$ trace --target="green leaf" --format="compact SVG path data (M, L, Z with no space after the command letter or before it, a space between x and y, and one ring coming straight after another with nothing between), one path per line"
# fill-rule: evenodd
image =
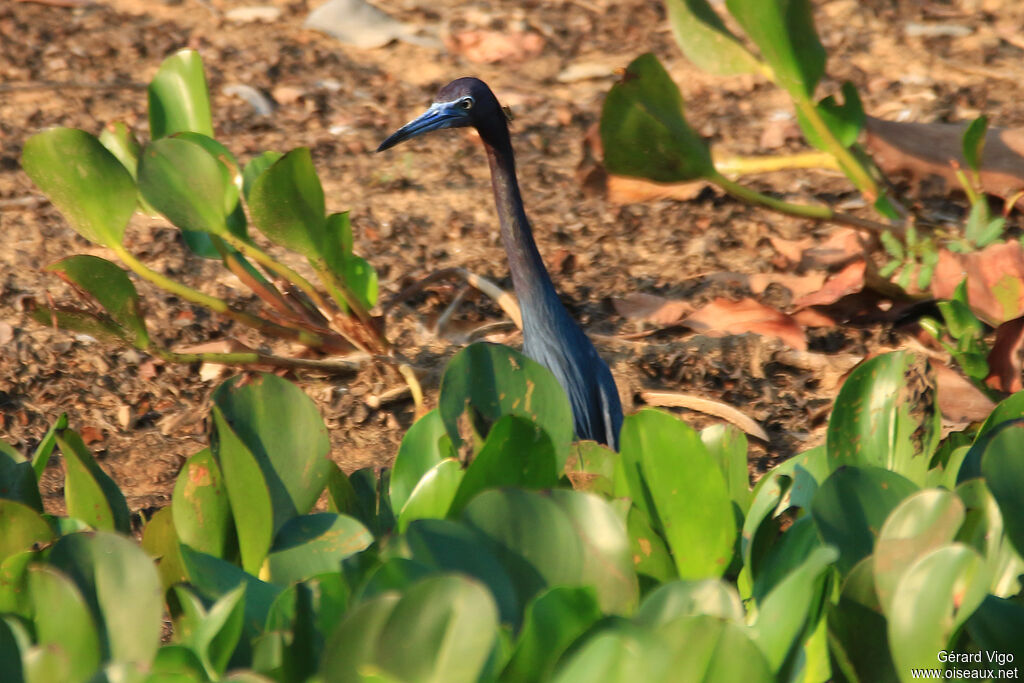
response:
M14 681L24 680L21 658L21 654L17 638L11 626L6 619L0 617L0 679Z
M325 204L323 190L312 162L309 148L295 148L273 164L253 181L248 198L250 212L255 226L274 243L279 244L312 259L323 256L325 240Z
M138 186L145 200L173 224L181 229L207 233L219 236L227 232L227 219L229 212L225 207L230 183L220 162L200 145L192 141L175 137L154 140L143 149L138 169Z
M721 19L706 0L668 0L665 5L676 42L689 60L702 70L719 75L730 75L759 72L761 68L760 63L725 26Z
M347 256L341 271L342 277L351 292L355 295L362 306L367 309L371 308L377 303L379 292L378 276L376 271L364 258L357 256Z
M532 420L547 432L555 449L557 472L564 469L573 435L572 413L566 393L552 373L535 361L507 347L485 343L474 343L459 352L449 361L441 380L438 410L452 443L457 447L464 443L458 429L460 420L466 413L477 433L484 437L488 428L502 416L512 415Z
M22 503L41 513L43 507L38 487L36 474L31 463L20 454L12 449L8 451L6 444L0 441L0 500L9 500Z
M931 458L937 448L940 434L941 416L935 397L935 383L924 361L905 351L880 355L865 362L852 371L840 390L828 424L827 445L830 466L834 469L843 465L874 466L885 468L902 475L920 485L924 482Z
M503 683L528 682L549 679L559 659L578 638L603 616L592 589L588 587L555 587L536 596L527 606L524 621L513 653L500 678Z
M968 167L975 172L980 171L988 124L987 116L983 115L970 122L962 137L962 152Z
M41 477L47 466L53 450L56 446L56 431L66 429L68 424L67 413L61 413L47 431L39 443L32 457L32 467L35 472L37 481Z
M296 517L288 521L277 533L260 575L268 580L278 584L285 584L308 579L318 574L340 571L342 560L367 548L373 541L372 534L355 518L324 512Z
M987 579L984 575L984 562L975 550L959 544L952 544L934 550L920 558L905 571L897 584L888 613L888 633L891 651L898 672L903 682L912 680L912 668L936 666L937 653L951 648L954 633L981 603L986 593Z
M634 618L637 623L650 627L655 627L685 616L707 615L742 624L744 619L744 611L735 587L718 578L693 581L678 580L665 583L649 594L643 601Z
M87 240L109 247L121 244L126 227L135 209L136 201L135 184L131 175L114 155L104 147L96 137L84 131L70 128L53 128L34 135L25 142L22 154L22 166L29 177L61 212L76 231Z
M659 679L667 683L673 681L693 681L710 683L721 681L754 681L767 683L778 679L771 675L769 664L743 626L708 615L698 615L679 618L661 626L656 630L671 657L668 661Z
M448 458L438 463L423 475L400 510L398 517L398 532L404 532L410 523L418 519L434 518L438 520L447 516L464 477L465 471L459 461L453 458Z
M721 471L693 429L673 416L656 410L646 409L626 418L621 433L621 457L632 500L649 516L655 529L661 532L672 551L680 579L696 579L721 576L729 566L736 536L736 522L729 493Z
M138 348L145 349L149 346L149 338L140 307L140 299L134 286L124 270L107 260L92 255L73 255L49 265L46 270L58 273L62 278L86 292L96 300L119 326L129 331L129 341Z
M805 514L800 517L772 544L761 555L755 569L750 570L753 581L751 594L757 602L761 602L773 590L794 571L798 569L816 551L823 546L810 515Z
M198 52L188 49L178 52L164 60L148 88L150 135L155 140L178 132L192 131L213 137L212 119L203 64Z
M36 545L43 545L50 542L54 537L53 531L39 513L31 507L15 500L0 499L0 563L4 562L7 558L23 551L30 550ZM2 590L2 576L0 576L0 590Z
M1006 534L1019 554L1024 558L1024 500L1020 494L1024 489L1024 452L1020 451L1024 436L1024 420L1015 420L1004 424L994 429L985 446L981 459L981 468L986 484L997 502L1002 513Z
M584 681L600 681L604 683L626 683L634 681L656 682L660 680L669 681L663 676L668 666L668 654L665 647L654 634L636 627L620 626L601 631L588 639L562 663L554 679L555 683L578 683ZM688 680L681 677L677 680Z
M62 648L68 656L71 667L69 680L88 681L101 665L101 646L97 626L81 593L73 582L63 574L51 567L43 565L31 565L28 571L28 589L33 611L32 621L37 644L44 646L56 646Z
M614 497L615 479L615 470L619 457L616 452L604 445L591 441L581 441L572 444L570 457L565 468L565 474L572 483L575 489L592 492L610 498Z
M204 449L188 459L180 471L173 491L171 507L175 532L178 539L193 548L223 559L228 559L238 549L228 492L220 469L210 449Z
M636 58L627 68L621 80L613 86L604 103L600 126L606 168L613 174L642 177L659 182L678 182L714 176L715 172L708 147L702 138L690 127L685 118L683 101L677 87L653 53Z
M966 623L967 630L980 649L998 658L991 663L1010 670L1010 661L1016 663L1024 660L1024 643L1018 635L1024 631L1024 606L1012 601L988 595Z
M555 468L555 451L548 434L533 421L512 415L507 415L498 419L489 432L483 445L464 475L450 507L449 514L454 515L461 511L471 499L483 490L507 486L525 489L540 489L554 487L558 482L558 474Z
M171 505L157 511L149 520L143 529L141 547L156 561L162 587L166 590L175 583L187 581L187 577L181 554L181 547L175 532Z
M175 641L186 645L197 654L207 676L214 680L223 674L234 651L242 632L244 613L244 599L246 588L244 582L218 598L208 610L198 596L186 585L175 585L172 590L173 597L169 601L170 609L174 624Z
M884 231L879 234L880 240L887 253L897 261L893 262L898 266L902 262L905 257L905 250L902 242L889 231ZM889 274L883 274L883 277L887 277Z
M1021 588L1020 578L1024 571L1024 560L1014 549L1011 541L1005 533L1002 512L982 478L975 478L956 486L956 493L966 508L965 519L955 539L974 548L985 558L987 570L991 577L989 592L999 597L1006 597L1018 594Z
M853 568L846 578L840 593L838 603L827 610L827 616L831 650L838 669L844 673L847 680L877 681L898 681L886 634L887 625L877 601L872 570L873 562L871 557L866 557Z
M731 425L715 424L700 431L700 437L708 452L717 462L726 482L731 498L744 515L748 511L753 495L750 488L747 457L748 443L745 434Z
M840 555L837 566L845 576L858 561L872 553L876 538L890 512L917 489L915 484L897 473L878 468L864 467L845 467L836 471L823 482L815 495L810 508L812 516L821 536L826 543L839 549Z
M642 587L659 585L678 578L676 567L668 547L662 537L652 529L650 520L644 511L632 504L627 514L627 530L629 537L631 554L634 560L635 569L641 582Z
M70 577L82 593L97 620L104 648L104 659L149 664L159 646L163 607L160 581L151 558L132 540L110 532L98 531L90 534L77 533L60 538L50 550L49 563Z
M130 533L130 514L123 495L117 485L97 464L79 435L71 430L61 430L55 436L64 456L66 472L65 483L65 500L69 516L81 519L95 529L115 530L125 534Z
M393 465L390 482L390 498L395 509L401 510L423 476L445 459L455 455L450 446L450 441L440 441L446 434L445 427L438 410L434 408L414 423L404 435Z
M245 631L244 640L262 632L272 605L282 591L282 587L262 581L255 576L230 563L182 545L181 554L188 581L202 598L211 603L234 590L241 584L245 583Z
M332 469L328 433L316 405L297 385L270 374L263 374L255 381L239 387L234 379L226 381L214 393L213 400L240 439L252 453L264 473L274 504L274 530L292 517L310 512L326 485Z
M751 629L753 639L764 655L773 672L780 672L791 651L802 643L804 632L812 629L818 617L817 611L826 587L826 571L840 556L834 547L817 547L802 564L777 584L759 604L757 619Z
M261 175L272 165L282 158L283 154L275 151L266 151L261 154L251 159L245 166L242 174L243 178L243 194L247 202L249 197L252 186L256 179Z
M861 100L855 86L849 82L844 82L842 86L843 104L838 104L832 95L821 100L816 106L817 113L832 135L842 147L849 148L855 143L864 125L865 117ZM802 131L811 145L824 151L829 151L829 145L804 117L800 109L797 109L797 117Z
M927 489L915 492L905 499L891 512L881 528L873 555L875 586L879 601L885 611L889 612L897 585L907 568L921 556L952 541L964 520L966 508L955 494L939 489Z
M31 312L31 317L41 324L84 334L96 339L108 341L114 343L129 343L128 332L108 319L102 319L90 313L82 311L57 309L43 306L36 306Z
M98 139L121 163L134 179L137 174L137 167L141 146L131 129L127 124L119 121L106 124Z
M376 655L380 635L401 598L398 592L388 592L361 603L350 610L343 621L328 638L320 666L320 675L325 683L362 683L373 669L369 668Z
M826 53L818 38L814 25L813 8L809 0L779 0L768 2L761 0L726 0L726 6L748 36L759 48L762 58L772 69L776 82L798 100L811 98L818 83L824 73Z
M242 566L247 573L256 574L270 548L274 531L274 502L265 476L252 452L248 449L228 423L219 407L215 405L213 409L213 431L211 435L211 448L223 475L237 533Z

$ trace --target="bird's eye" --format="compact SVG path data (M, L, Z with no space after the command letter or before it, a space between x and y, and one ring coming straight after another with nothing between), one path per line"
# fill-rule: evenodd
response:
M459 101L458 106L464 110L468 110L472 108L474 101L472 97L464 97Z

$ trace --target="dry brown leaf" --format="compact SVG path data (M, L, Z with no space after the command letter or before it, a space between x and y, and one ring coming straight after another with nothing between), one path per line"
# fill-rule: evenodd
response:
M617 313L624 318L634 320L644 320L660 325L670 325L681 320L684 315L693 310L691 305L687 302L644 293L637 292L620 299L613 299L613 305Z
M775 236L770 236L769 239L774 249L792 264L799 264L802 259L804 251L814 245L814 240L810 237L806 237L799 240L790 240Z
M988 356L988 364L991 371L985 382L988 386L1007 393L1013 393L1024 389L1024 382L1022 382L1022 369L1024 369L1024 317L1001 324L996 331L996 337Z
M545 41L541 35L530 32L508 32L484 30L475 30L462 32L449 36L446 41L448 49L461 55L471 62L488 64L500 62L508 63L521 61L539 55L543 49Z
M805 308L792 313L791 317L804 328L812 328L833 327L837 325L836 319L829 315L821 311L811 308Z
M748 276L747 280L750 291L755 294L761 294L772 282L788 289L795 299L820 290L825 281L825 274L820 272L814 272L803 275L780 273L758 273Z
M858 261L848 265L841 271L830 278L820 290L799 298L794 304L798 308L805 308L810 306L827 305L834 303L844 297L862 290L865 282L864 278L866 265L866 261Z
M938 406L944 418L957 423L966 424L983 421L996 406L984 393L959 373L933 357L928 361L935 374L935 379L938 390L937 395Z
M931 282L931 293L938 299L950 299L959 283L966 277L968 301L972 311L987 323L996 326L1024 315L1024 252L1019 242L1013 241L1002 244L993 244L979 251L968 254L959 254L944 250L940 251L939 260Z
M704 180L668 184L655 182L639 178L613 175L607 175L606 180L606 188L608 201L617 204L627 204L670 199L680 201L689 201L695 199L710 183Z
M962 136L968 124L922 123L905 123L881 120L868 116L865 121L866 149L886 174L908 173L917 182L936 177L945 181L948 189L960 188L950 161L954 160L962 167L966 167L962 152ZM980 182L985 192L1006 198L1024 189L1024 128L1006 129L990 128L987 133L981 163Z
M855 259L862 259L868 250L861 236L855 229L843 227L837 229L830 233L824 242L811 246L803 251L799 264L803 267L808 268L832 268L847 264Z
M778 338L791 347L804 350L808 347L803 329L789 315L748 298L738 301L719 298L695 311L683 321L689 328L710 336L721 336L750 333Z
M750 435L767 442L769 438L767 434L758 423L731 405L697 396L675 392L653 391L645 391L640 393L640 397L649 405L664 407L680 407L715 416L724 419Z

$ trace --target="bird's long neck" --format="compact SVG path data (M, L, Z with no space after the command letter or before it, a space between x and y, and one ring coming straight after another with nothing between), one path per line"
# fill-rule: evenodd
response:
M525 304L531 301L541 302L551 298L557 301L554 289L533 237L531 228L525 214L515 171L514 157L510 142L502 141L493 144L485 139L485 147L490 165L492 185L500 226L502 240L506 249L514 287L525 317L528 313Z

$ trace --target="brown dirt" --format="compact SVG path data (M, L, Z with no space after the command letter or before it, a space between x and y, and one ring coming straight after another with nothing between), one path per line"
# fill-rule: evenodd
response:
M622 66L645 51L658 53L682 88L692 125L725 153L756 155L787 100L770 85L747 77L717 78L696 72L675 48L660 1L585 0L567 3L457 2L382 4L392 15L442 32L524 29L543 38L540 54L515 63L477 64L451 52L401 43L370 50L350 48L300 26L314 2L273 0L283 15L274 25L228 23L222 13L246 2L109 0L76 10L18 1L0 4L0 386L0 439L30 450L63 410L137 509L165 505L181 462L206 444L204 417L217 379L202 379L198 367L168 365L34 323L25 315L25 298L71 300L70 292L41 268L73 252L110 256L77 236L20 171L19 154L26 137L49 125L77 126L97 134L107 121L124 120L146 138L145 91L97 84L149 82L162 59L183 46L199 49L206 64L218 137L243 161L264 150L309 146L323 181L330 210L351 210L358 251L379 269L384 300L418 277L459 265L509 286L504 254L498 239L484 158L472 135L434 135L379 156L370 153L384 136L428 104L435 89L455 76L474 74L484 78L515 113L513 132L523 189L540 246L570 311L599 339L631 412L643 390L682 391L729 403L760 422L771 441L752 446L753 470L819 442L837 381L779 360L779 343L750 335L716 340L677 328L633 341L621 338L639 328L615 314L610 300L641 291L703 303L717 296L744 296L743 288L707 274L772 272L775 255L768 237L824 239L834 229L753 209L705 189L695 200L618 206L583 191L575 178L585 132L597 119L611 77L561 82L557 76L571 64ZM1024 64L1020 34L1024 10L1015 0L946 4L839 1L816 3L819 29L830 55L826 93L851 79L874 115L923 121L969 120L984 111L997 126L1024 126ZM334 457L346 470L389 463L413 414L408 400L370 409L367 400L401 384L396 375L370 366L354 377L297 376L318 404L331 431ZM415 297L389 317L389 337L423 370L437 370L465 341L463 331L503 319L496 305L470 291L445 339L431 333L432 322L460 290L457 284L441 284ZM129 229L128 247L151 266L219 297L246 294L214 264L186 254L175 231L140 216ZM150 329L171 348L235 336L254 341L235 328L142 282ZM827 172L769 174L747 182L797 200L835 203L856 199L844 180ZM863 355L901 342L888 324L810 330L812 351ZM277 97L278 109L265 118L223 88L240 82ZM44 480L50 510L62 508L61 466L55 457ZM966 28L967 36L912 36L920 26ZM788 296L771 287L759 300L784 308ZM713 418L686 412L686 421L701 427ZM436 396L436 377L426 377L429 398ZM490 337L518 345L516 333ZM783 136L783 150L800 148Z

